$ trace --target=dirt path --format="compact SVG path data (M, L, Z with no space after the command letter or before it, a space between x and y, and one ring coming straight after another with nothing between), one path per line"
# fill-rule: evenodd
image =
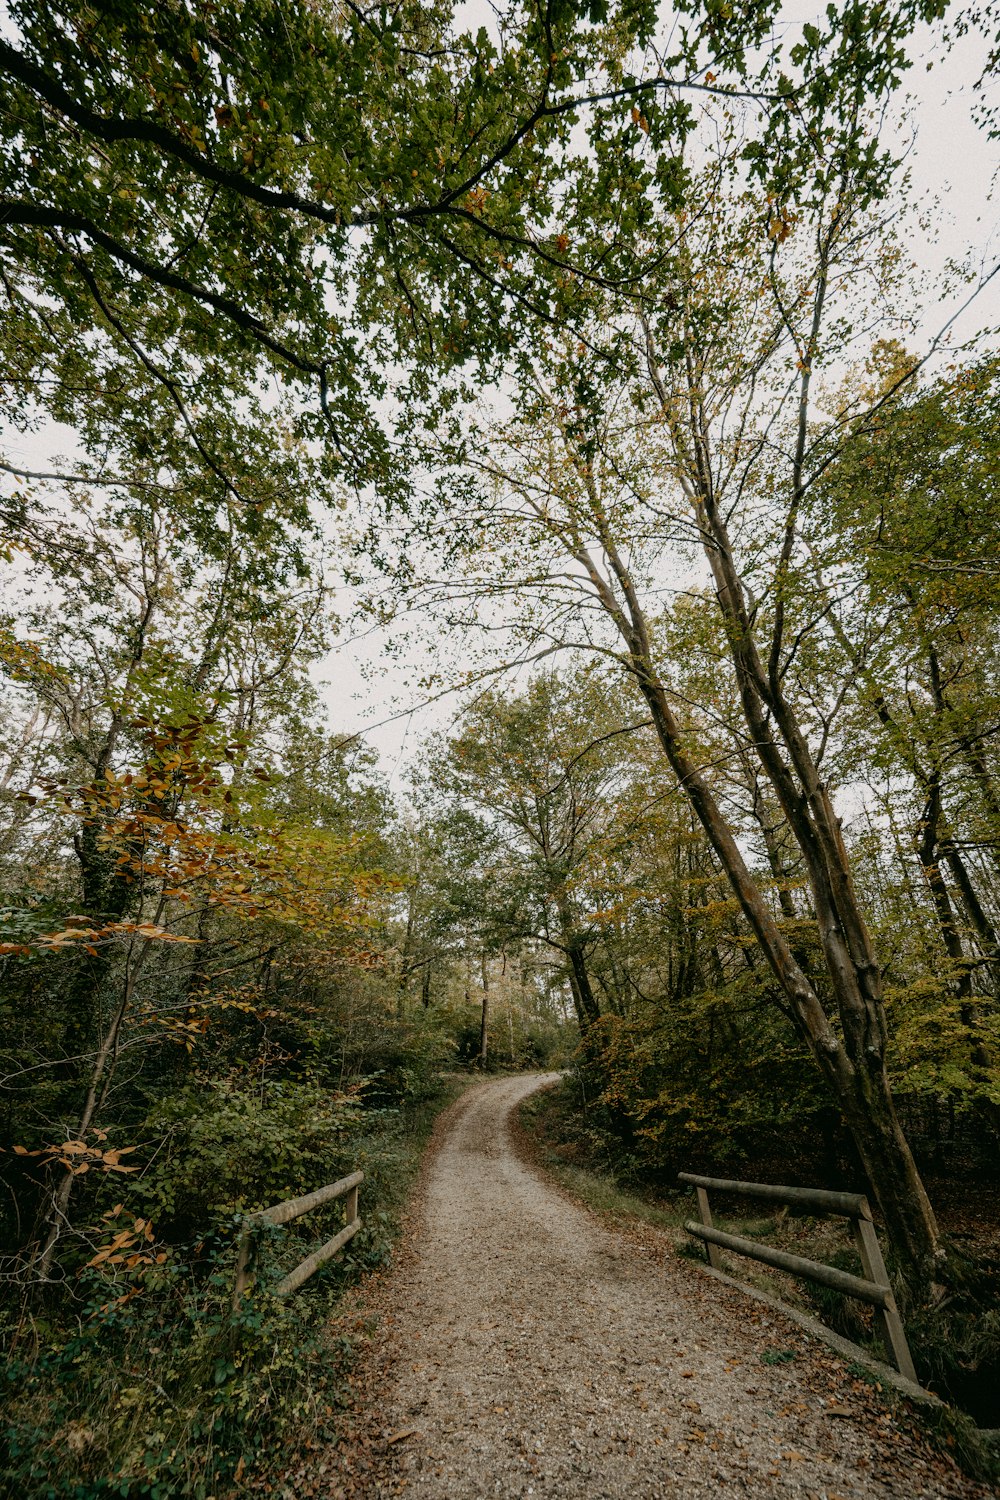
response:
M415 1252L395 1276L383 1347L401 1351L378 1421L385 1453L383 1474L365 1492L433 1497L558 1496L562 1500L648 1500L662 1496L741 1495L916 1500L984 1494L887 1414L835 1357L780 1318L701 1275L697 1267L606 1229L519 1160L507 1129L511 1109L547 1079L534 1074L473 1085L455 1107L428 1171ZM766 1351L787 1362L762 1363Z

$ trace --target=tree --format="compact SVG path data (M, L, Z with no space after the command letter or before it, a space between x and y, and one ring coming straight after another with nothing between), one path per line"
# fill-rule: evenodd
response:
M216 448L214 422L268 370L311 391L317 406L300 416L300 431L323 440L331 466L352 480L404 484L378 404L391 391L386 369L404 371L402 403L423 409L447 370L495 368L495 359L552 327L583 327L594 296L608 290L631 301L658 253L638 253L649 220L649 185L671 211L683 202L683 142L696 125L691 99L754 97L761 123L747 149L780 167L786 194L801 177L805 139L830 119L842 94L898 82L914 25L939 13L934 0L906 0L892 8L854 3L790 40L772 29L777 3L718 9L684 0L672 28L653 0L609 5L588 0L515 0L497 12L495 33L459 31L454 4L396 0L387 7L219 4L210 13L184 2L153 18L127 8L17 2L0 45L6 126L0 168L0 216L8 258L4 283L7 344L16 374L8 411L22 421L34 404L86 416L86 399L76 375L98 346L113 367L156 386L201 455L241 497L244 487ZM661 148L653 173L634 150L648 135ZM870 150L865 165L873 180L884 168L885 154ZM589 142L581 154L574 128L582 122Z
M872 719L880 726L878 764L883 776L908 778L916 798L909 834L936 918L939 938L982 1085L989 1092L994 1063L983 1026L982 999L995 1006L998 978L996 859L991 852L999 807L994 787L996 746L995 631L998 602L991 568L984 564L997 526L992 504L996 458L996 366L992 360L957 369L930 385L905 385L856 434L823 475L811 502L816 573L833 605L830 617L843 652L863 687L857 709L870 747ZM876 349L874 397L881 395L906 351Z
M274 759L296 746L316 701L305 672L327 632L325 588L299 576L307 541L275 513L262 524L208 523L204 509L156 486L146 492L143 465L119 434L118 457L131 465L127 484L111 498L82 492L71 506L64 496L23 494L16 525L31 563L7 562L17 608L3 630L3 658L11 723L26 726L14 736L5 778L4 882L8 901L0 950L12 1009L8 1017L8 1093L41 1107L57 1137L61 1126L85 1155L64 1167L50 1194L35 1269L48 1277L80 1168L103 1170L106 1154L89 1140L116 1089L122 1055L190 1042L201 1033L214 970L231 968L232 930L218 945L219 922L273 925L263 949L269 967L289 938L325 945L328 962L351 952L362 962L368 909L381 878L370 872L344 815L335 830L320 804L295 828L295 805L274 806ZM260 961L252 941L236 965Z
M520 694L482 693L464 715L459 732L432 759L427 772L438 797L453 808L451 847L458 841L466 856L448 856L454 879L463 881L466 903L485 951L502 951L511 945L537 944L556 956L582 1034L599 1021L604 1009L623 1010L631 990L649 982L672 993L690 983L685 938L665 943L661 924L646 947L635 938L664 903L666 872L681 847L691 876L697 858L676 826L677 798L651 754L650 720L629 721L620 685L604 671L591 667L561 676L550 669L535 676ZM680 899L670 911L680 914L686 902Z

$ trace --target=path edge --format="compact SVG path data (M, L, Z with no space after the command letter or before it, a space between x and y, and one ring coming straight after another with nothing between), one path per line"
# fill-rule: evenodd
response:
M698 1271L777 1312L848 1361L860 1365L885 1385L889 1386L915 1404L928 1411L945 1410L949 1405L932 1392L905 1377L865 1349L832 1330L818 1319L771 1294L692 1257L684 1256ZM598 1222L602 1222L599 1214L567 1188L546 1168L537 1145L520 1118L518 1105L511 1112L508 1126L512 1141L523 1162L546 1180L551 1187L589 1214ZM675 1250L669 1235L654 1229ZM628 1239L627 1226L617 1225L618 1230Z
M892 1387L915 1404L934 1410L943 1409L948 1405L932 1392L905 1377L860 1346L841 1336L817 1319L775 1296L703 1263L693 1262L701 1273L729 1286L741 1294L767 1306L801 1327L806 1333L824 1343L844 1358L865 1368L883 1383Z

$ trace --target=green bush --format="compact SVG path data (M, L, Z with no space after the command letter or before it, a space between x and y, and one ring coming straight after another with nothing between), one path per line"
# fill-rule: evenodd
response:
M264 1096L247 1088L189 1087L151 1109L143 1131L161 1147L143 1175L115 1181L123 1202L103 1214L93 1207L94 1221L63 1257L64 1281L46 1305L8 1313L0 1328L8 1352L0 1443L0 1491L29 1500L94 1500L105 1495L150 1500L186 1495L198 1500L232 1493L243 1475L289 1461L300 1438L334 1435L351 1351L324 1329L344 1285L389 1256L399 1215L437 1109L452 1096L417 1069L418 1087L394 1108L363 1108L364 1087L336 1095L313 1084L284 1080L270 1084ZM357 1167L365 1172L360 1204L363 1226L338 1260L323 1268L298 1294L279 1301L272 1292L278 1278L340 1225L343 1209L337 1202L281 1228L264 1228L257 1238L254 1276L237 1312L230 1309L238 1239L245 1211L310 1190Z
M194 1246L178 1247L163 1266L113 1279L93 1268L78 1277L77 1331L46 1346L22 1336L6 1371L5 1465L1 1472L11 1494L81 1499L109 1495L165 1500L169 1496L205 1497L220 1491L263 1458L268 1447L288 1436L305 1415L322 1426L330 1403L329 1356L318 1333L331 1291L320 1286L305 1299L279 1302L262 1289L245 1299L238 1314L230 1311L235 1223L229 1222Z
M144 1210L163 1232L185 1239L213 1221L215 1216L239 1209L254 1209L305 1193L354 1169L353 1140L362 1117L363 1081L348 1094L336 1094L312 1084L283 1080L271 1084L262 1098L258 1090L192 1087L166 1097L149 1115L142 1130L151 1138L165 1143L140 1184Z

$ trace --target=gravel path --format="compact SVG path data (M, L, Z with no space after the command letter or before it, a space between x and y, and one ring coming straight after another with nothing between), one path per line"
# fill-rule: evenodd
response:
M725 1495L812 1497L817 1500L980 1496L983 1492L891 1416L833 1355L784 1320L711 1280L665 1249L607 1229L518 1158L507 1127L511 1110L550 1078L534 1075L485 1081L470 1088L454 1108L426 1174L422 1215L414 1250L391 1281L392 1308L383 1322L383 1347L401 1351L379 1418L384 1458L367 1494L441 1497L556 1496L569 1500ZM786 1362L761 1362L768 1348Z

